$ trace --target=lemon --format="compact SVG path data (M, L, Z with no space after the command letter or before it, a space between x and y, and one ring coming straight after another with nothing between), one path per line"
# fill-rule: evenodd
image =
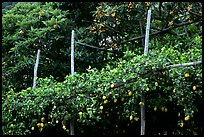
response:
M193 90L196 90L196 86L193 86Z
M114 100L114 103L118 102L117 101L116 97Z
M103 106L100 106L101 111L103 108Z
M131 96L132 94L132 92L130 90L128 93L128 96Z
M134 120L137 121L140 119L137 117L135 117Z
M55 109L56 109L56 106L52 107Z
M155 111L157 111L157 107L155 105L154 110Z
M163 110L166 112L169 110L166 108Z
M104 101L106 98L106 96L103 96Z
M184 123L182 122L180 125L180 127L183 127Z
M111 88L114 88L114 84L111 84Z
M66 126L64 124L62 128L65 129L66 129Z
M105 101L104 99L104 104L108 103L108 102L107 98Z
M139 105L144 106L144 102L140 102Z
M184 76L185 77L189 77L190 76L189 73L185 73Z
M44 127L44 124L42 123L39 125L42 127Z
M155 82L155 86L158 86L158 82Z
M133 117L131 114L130 118L130 122L133 118Z
M57 121L56 119L56 123L59 123L58 119Z
M177 92L175 91L177 90L173 89L173 93Z
M173 11L170 11L170 14L173 14Z
M188 115L183 119L186 121L188 121L190 118L190 116Z
M44 122L45 120L45 118L43 116L41 119L41 122Z
M149 88L146 88L146 91L149 91Z
M34 130L34 127L32 127L31 130Z
M81 115L84 113L80 112L77 114Z

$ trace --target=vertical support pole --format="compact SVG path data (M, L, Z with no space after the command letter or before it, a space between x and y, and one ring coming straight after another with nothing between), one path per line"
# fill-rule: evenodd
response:
M141 105L141 135L145 135L145 98L144 89L141 91L141 101L142 103L143 101L144 105ZM147 19L146 32L145 39L145 43L144 54L147 54L148 50L149 36L150 25L151 13L151 9L149 9L148 12Z
M74 30L72 30L71 43L71 75L74 75Z
M33 86L33 87L31 88L36 89L36 85L37 71L39 62L40 54L40 49L38 49L36 62L34 68L34 73Z
M71 41L71 75L74 75L74 30L72 30ZM72 119L70 123L70 135L74 135L75 134L74 131L74 119Z
M147 19L146 32L145 39L145 43L144 54L147 54L148 50L149 36L150 25L151 13L151 9L149 9L148 12Z

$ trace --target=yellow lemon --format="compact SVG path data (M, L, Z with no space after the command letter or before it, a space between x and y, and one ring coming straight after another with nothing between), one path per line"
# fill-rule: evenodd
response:
M133 117L131 114L130 118L130 122L133 118Z
M45 118L43 116L41 119L41 122L44 122L45 120Z
M185 73L184 76L185 77L189 77L189 73Z
M42 127L44 127L44 124L42 123L39 125Z
M137 117L135 117L134 120L137 121L140 119Z
M80 112L77 114L81 115L84 113Z
M170 14L173 14L173 11L170 11Z
M158 82L155 82L155 86L158 86Z
M57 121L56 119L56 123L59 123L58 119Z
M139 105L144 106L144 102L140 102Z
M173 89L173 93L177 92L175 91L177 90Z
M111 88L114 88L114 84L111 84Z
M130 90L128 93L128 96L131 96L132 94L132 92Z
M188 115L183 119L186 121L188 121L190 118L190 116Z
M34 130L34 127L32 127L31 130Z
M193 90L196 90L196 86L193 86Z
M146 88L146 91L149 91L149 88Z
M103 106L100 106L101 111L103 108Z
M104 101L106 98L106 96L103 96Z
M157 107L155 105L154 110L155 111L157 111Z
M163 110L166 112L168 112L168 109L166 108Z
M105 101L104 99L104 104L108 103L108 102L107 98Z
M114 100L114 103L118 102L117 101L116 97Z
M180 125L180 127L183 127L184 123L182 122Z

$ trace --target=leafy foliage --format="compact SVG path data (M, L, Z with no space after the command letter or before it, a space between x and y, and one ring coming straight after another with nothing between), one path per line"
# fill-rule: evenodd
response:
M155 106L163 111L173 111L172 109L182 108L179 112L178 123L179 126L182 122L186 129L190 128L195 131L196 125L192 123L192 127L188 126L194 116L198 111L195 101L202 96L201 71L201 66L180 68L173 68L169 70L163 71L155 75L151 75L147 77L142 76L153 71L158 72L158 69L172 64L189 62L193 60L201 60L201 49L195 47L187 51L182 53L173 48L164 48L160 51L156 50L149 51L148 55L136 55L130 52L125 52L125 59L118 59L116 68L108 65L100 71L96 69L87 69L88 73L79 74L75 72L74 76L67 76L64 82L57 82L52 77L44 79L39 78L36 90L29 88L18 93L11 91L7 94L7 98L4 100L3 107L3 130L4 134L23 134L32 133L32 127L43 130L56 125L63 123L60 128L62 128L68 132L69 127L68 126L71 119L75 119L77 131L78 134L82 133L85 126L93 125L97 123L101 123L103 127L107 128L112 124L114 125L122 121L132 124L136 124L140 116L140 91L146 91L147 102L144 103L148 106L147 112L152 110ZM116 123L109 123L112 117L114 117ZM36 125L39 123L43 123L42 129ZM128 82L132 79L136 79L135 82ZM187 115L190 119L188 120L184 120ZM182 60L178 60L175 58L185 58ZM95 130L101 131L96 126ZM191 57L186 57L191 53ZM118 86L122 82L123 86ZM188 72L189 76L185 76Z
M55 2L44 2L40 3L25 3L17 4L10 10L5 10L2 19L3 44L2 53L3 84L2 103L2 130L4 135L42 135L58 133L64 134L68 134L70 121L74 119L76 134L126 134L133 133L139 136L140 128L140 105L146 105L146 134L162 134L166 131L170 134L187 134L202 133L201 114L202 84L201 80L202 74L201 64L188 66L165 69L169 65L200 61L202 59L201 48L202 37L200 34L200 26L198 21L202 18L201 4L199 2L195 3L159 2L117 2L119 3L107 2L94 3L88 2L73 3ZM156 36L151 36L149 44L149 54L143 55L142 37L134 41L134 37L139 37L144 34L146 18L146 12L151 7L152 11L151 34L159 31L164 31ZM73 77L69 73L70 67L68 66L70 58L70 35L73 28L75 29L75 65L76 71ZM36 90L31 89L33 69L37 49L41 49L40 64L38 71L37 87ZM104 44L104 48L100 46L100 41L110 37L113 42ZM146 102L140 102L141 91L145 92ZM177 27L181 23L188 23L190 25ZM93 48L82 45L83 43L90 44ZM167 32L162 30L173 28Z

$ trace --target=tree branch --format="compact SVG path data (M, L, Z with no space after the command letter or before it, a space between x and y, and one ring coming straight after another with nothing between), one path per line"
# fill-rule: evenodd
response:
M163 71L166 70L173 68L179 67L183 67L197 65L202 63L202 61L198 61L196 62L192 62L181 64L176 64L167 66L163 69L157 68L159 69L156 71L152 71L146 74L141 75L138 77L142 78L145 78L156 75L159 75L162 71L163 70ZM130 83L135 82L139 79L137 78L132 78L132 79L125 81L127 82L122 82L118 83L113 87L116 88L117 88L124 85L126 83Z
M78 44L89 47L94 48L100 50L102 50L107 52L116 53L122 54L124 53L119 51L113 50L109 50L105 48L101 48L87 44L86 43L76 42Z
M182 27L180 26L188 25L202 21L203 20L198 20L200 21L196 21L189 23L191 22L185 22L175 25L175 26L164 29L163 29L160 31L150 34L150 36L152 36L162 33L169 31L175 28ZM144 34L143 36L140 36L135 38L131 38L131 39L120 42L119 44L122 44L127 42L134 41L136 40L145 38Z

